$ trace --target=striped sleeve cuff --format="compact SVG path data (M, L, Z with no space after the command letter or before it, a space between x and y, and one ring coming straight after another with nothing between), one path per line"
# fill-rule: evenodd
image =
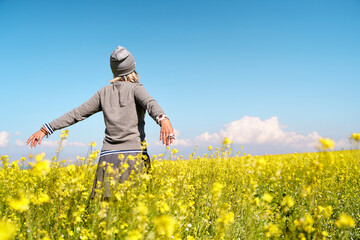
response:
M47 130L47 131L49 134L50 135L55 131L51 128L50 124L46 123L42 126Z

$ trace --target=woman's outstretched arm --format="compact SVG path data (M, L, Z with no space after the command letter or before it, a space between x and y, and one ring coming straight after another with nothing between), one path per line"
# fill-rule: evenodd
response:
M95 95L94 95L87 101L80 106L68 112L62 116L54 120L48 124L45 124L43 128L32 135L28 138L27 144L31 143L29 148L36 147L37 144L41 145L41 140L47 135L51 135L53 131L61 129L67 127L85 119L97 112L101 111L100 95L98 91Z
M147 110L150 116L161 126L160 135L160 141L167 145L172 144L175 139L175 136L174 131L171 124L169 120L162 109L154 99L147 92L142 84L138 84L134 92L135 98L138 103Z

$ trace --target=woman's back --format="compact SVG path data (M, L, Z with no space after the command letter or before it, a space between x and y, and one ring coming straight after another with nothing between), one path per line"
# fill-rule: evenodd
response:
M141 149L141 144L145 139L144 127L145 123L144 119L146 110L148 110L150 116L156 121L157 116L164 114L164 112L154 99L149 95L142 84L122 81L117 81L102 88L96 93L85 103L51 122L50 125L54 130L63 128L65 126L80 121L97 112L103 111L105 125L106 125L104 142L102 150L114 150L137 149Z

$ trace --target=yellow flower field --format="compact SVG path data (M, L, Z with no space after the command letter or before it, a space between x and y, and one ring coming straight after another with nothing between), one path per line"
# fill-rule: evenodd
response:
M98 151L93 151L86 157L77 159L69 165L55 157L48 159L42 154L35 156L29 169L24 169L25 158L11 162L8 156L1 156L2 166L0 170L0 239L149 239L341 239L360 239L360 150L329 151L333 146L330 139L321 139L320 146L321 152L313 153L256 156L240 153L234 155L231 151L231 141L225 138L224 145L218 150L209 146L209 153L203 157L191 155L185 161L175 150L171 151L173 161L163 159L161 155L152 157L151 173L133 175L131 179L123 184L116 184L109 179L113 189L114 200L101 201L101 191L93 201L89 199L95 173ZM356 142L357 135L352 138Z

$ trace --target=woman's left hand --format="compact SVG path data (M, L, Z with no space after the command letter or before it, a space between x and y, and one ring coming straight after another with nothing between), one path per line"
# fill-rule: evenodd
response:
M40 145L43 138L46 136L45 133L40 130L39 130L30 137L29 138L27 141L27 146L30 142L30 148L35 148L38 143Z
M161 141L167 146L170 144L172 144L175 139L175 136L174 131L169 120L167 118L162 121L161 122L160 140Z

